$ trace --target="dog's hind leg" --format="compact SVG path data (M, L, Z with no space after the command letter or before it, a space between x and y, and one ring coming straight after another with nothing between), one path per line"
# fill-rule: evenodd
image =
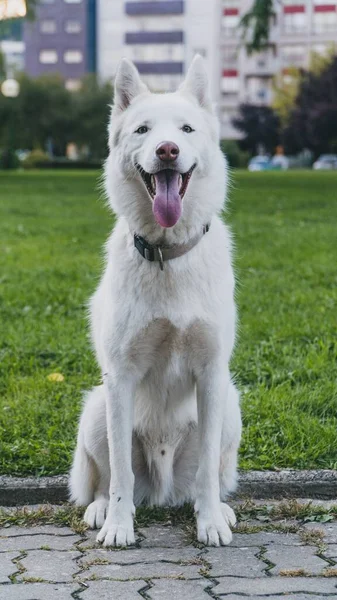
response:
M79 427L78 438L70 480L70 487L71 499L80 505L89 505L84 516L84 521L92 528L100 528L104 523L109 500L109 488L110 472L108 456L108 449L106 423L105 402L102 385L93 389L87 396Z
M229 385L227 407L225 412L222 430L221 441L220 467L219 472L221 507L222 512L225 519L229 525L234 525L236 521L235 515L233 511L224 501L230 492L234 491L236 487L237 477L237 457L241 436L241 418L239 400L239 394L232 381Z

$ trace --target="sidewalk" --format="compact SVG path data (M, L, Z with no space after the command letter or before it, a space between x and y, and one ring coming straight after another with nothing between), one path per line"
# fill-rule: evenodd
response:
M139 528L136 547L125 550L105 550L95 543L96 532L75 533L71 528L52 524L30 525L30 520L21 519L24 526L5 524L0 530L0 600L130 600L206 600L210 598L228 600L278 599L285 595L288 600L316 600L337 599L337 521L319 522L332 518L331 503L320 502L320 513L309 507L304 518L293 504L291 509L276 503L267 506L250 504L248 508L237 506L241 520L229 547L217 548L195 547L194 543L192 525L153 524Z

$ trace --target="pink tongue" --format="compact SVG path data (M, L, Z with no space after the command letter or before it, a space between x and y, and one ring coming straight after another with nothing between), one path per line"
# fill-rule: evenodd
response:
M179 180L180 176L178 172L173 170L168 169L159 172L154 175L156 184L156 193L153 205L153 213L158 224L166 228L171 227L176 224L180 217L182 212L182 201L179 192Z

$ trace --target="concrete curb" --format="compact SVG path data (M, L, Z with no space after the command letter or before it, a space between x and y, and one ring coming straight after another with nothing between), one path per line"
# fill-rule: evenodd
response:
M239 484L235 498L273 499L292 498L307 498L327 500L337 500L337 471L327 470L312 470L308 471L286 470L279 471L244 471L239 474ZM0 476L0 506L18 506L45 503L57 504L68 501L67 476L17 478L8 476Z

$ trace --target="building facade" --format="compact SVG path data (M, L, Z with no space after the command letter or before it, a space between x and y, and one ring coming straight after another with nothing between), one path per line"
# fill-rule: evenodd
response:
M47 73L58 73L64 78L66 87L71 90L77 90L80 85L80 79L86 72L94 72L96 68L96 0L40 0L36 13L36 19L32 22L25 21L23 38L25 45L25 71L31 76L37 76Z
M220 86L220 59L217 42L220 37L220 26L221 0L154 0L150 1L136 0L131 1L117 0L110 1L98 0L98 25L97 30L98 48L98 72L102 79L109 79L114 77L118 63L123 55L135 62L144 79L153 91L174 91L181 81L188 65L196 52L203 54L207 63L213 93L218 97Z
M3 55L5 60L6 74L8 78L16 76L15 74L24 70L24 59L25 47L22 38L22 28L23 24L22 19L18 18L9 22L1 21L0 32L0 50Z
M135 62L144 79L153 91L172 91L179 85L195 53L201 53L206 61L213 97L218 106L222 129L221 133L223 138L231 139L239 137L239 132L232 127L232 119L237 113L239 104L245 102L262 105L271 103L273 77L281 71L285 74L289 66L308 67L311 51L325 53L330 45L337 43L337 0L275 0L275 10L271 27L269 46L265 51L248 56L241 41L239 26L240 18L251 8L253 0L114 0L110 2L98 0L98 13L97 32L98 72L103 80L113 78L120 58L126 56Z
M333 45L337 46L337 0L284 0L274 3L275 9L270 35L270 42L266 51L248 56L245 50L240 43L239 21L252 5L252 0L222 0L222 23L220 41L220 49L222 70L221 79L220 111L222 127L222 137L229 139L239 137L239 133L232 127L231 120L236 115L239 104L245 102L253 104L268 105L272 100L272 84L274 76L280 72L287 78L287 70L293 66L307 68L313 51L325 55Z

